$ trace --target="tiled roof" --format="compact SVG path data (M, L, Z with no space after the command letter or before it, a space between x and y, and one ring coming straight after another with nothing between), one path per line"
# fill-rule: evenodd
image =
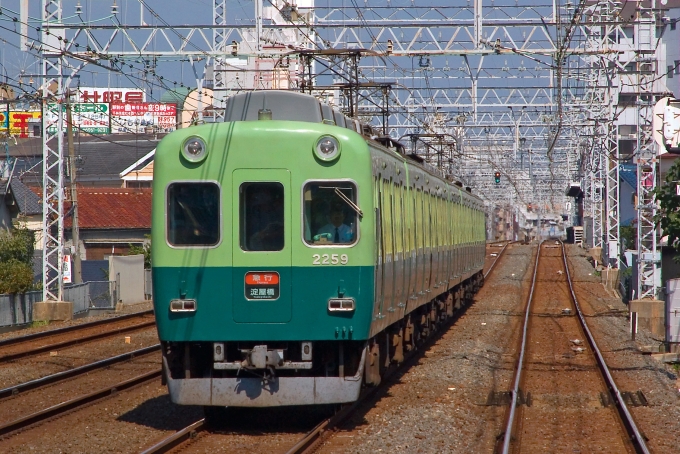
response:
M135 189L127 188L78 188L78 206L79 228L84 229L149 229L151 225L151 199L152 193L150 188ZM70 228L73 216L69 215L65 221L65 226ZM70 204L65 205L65 212L70 213Z
M42 214L42 201L40 196L35 193L15 177L10 182L10 190L14 199L16 202L20 213L27 215Z
M78 181L84 184L93 184L102 183L114 185L118 182L122 183L120 173L139 160L156 147L162 135L126 134L116 134L103 136L92 136L82 135L74 140ZM42 138L19 139L17 144L9 147L10 155L17 158L18 164L17 168L18 173L29 186L42 184ZM64 143L64 156L68 157L68 149Z

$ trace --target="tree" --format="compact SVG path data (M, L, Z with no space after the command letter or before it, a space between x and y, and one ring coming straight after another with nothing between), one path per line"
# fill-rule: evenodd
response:
M34 247L34 233L18 223L13 230L0 230L0 293L20 293L30 290L33 286L33 275L32 266Z
M673 247L676 251L680 251L680 197L676 192L676 187L680 182L680 158L673 163L665 178L665 184L659 185L654 191L655 198L659 205L659 209L654 218L656 225L661 227L663 235L668 235L668 244ZM680 256L673 259L680 260Z
M129 244L129 251L127 255L135 255L144 254L144 269L151 269L151 248L150 235L145 235L148 241L145 242L142 246L131 244Z

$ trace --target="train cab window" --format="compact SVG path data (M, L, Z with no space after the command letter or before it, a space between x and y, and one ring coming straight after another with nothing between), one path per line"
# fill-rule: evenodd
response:
M303 190L303 236L306 243L310 245L349 245L355 243L358 237L358 216L361 211L356 203L357 192L356 187L353 183L343 181L341 182L314 182L306 184Z
M246 251L281 251L284 246L284 188L281 183L273 182L254 182L242 184L240 188L240 247Z
M220 241L220 190L218 184L207 182L178 182L169 185L167 191L167 238L170 245L175 246L214 246Z

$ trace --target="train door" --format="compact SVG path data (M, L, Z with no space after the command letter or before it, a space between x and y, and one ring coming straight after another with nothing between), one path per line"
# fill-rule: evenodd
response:
M455 194L453 201L451 221L451 225L453 225L453 275L455 279L460 275L460 232L461 228L460 217L460 194Z
M440 219L441 214L440 211L440 198L438 193L434 193L432 199L433 212L431 217L433 221L433 238L432 242L434 251L433 252L432 286L436 289L435 294L439 292L439 288L441 280L440 277L440 261L441 259L440 254L442 246L440 231L441 226Z
M424 295L424 240L423 217L423 193L421 189L417 187L416 192L415 208L416 228L416 233L417 237L416 246L416 262L415 266L416 272L416 292L419 297Z
M432 281L432 227L433 223L431 215L431 196L429 190L423 191L424 205L424 222L425 256L425 269L424 273L425 277L424 290L427 293L431 293ZM429 301L430 295L425 299Z
M291 196L290 171L282 169L237 169L233 172L232 195L232 212L235 234L232 241L233 272L232 276L234 292L231 296L233 320L237 323L281 323L290 322L292 315L292 291Z
M398 206L399 215L397 217L400 228L398 233L400 240L400 258L401 262L400 269L400 276L398 280L400 285L399 307L405 307L409 296L409 280L408 267L409 245L407 230L408 217L406 214L405 197L406 185L401 185L399 185Z
M406 192L405 204L407 208L407 214L405 217L408 223L408 245L408 272L407 270L408 284L406 298L407 306L409 301L416 298L416 281L416 222L415 218L416 212L416 195L415 186L408 186Z
M383 181L381 175L374 178L375 187L374 190L374 203L376 214L376 220L375 224L376 234L376 247L375 288L373 317L378 318L383 313L384 289L385 257L385 248L383 236L383 220L382 191Z
M391 310L394 303L394 272L395 268L394 233L393 201L392 180L383 180L382 201L383 219L382 223L383 227L383 235L385 258L384 264L385 272L383 273L385 298L383 310Z

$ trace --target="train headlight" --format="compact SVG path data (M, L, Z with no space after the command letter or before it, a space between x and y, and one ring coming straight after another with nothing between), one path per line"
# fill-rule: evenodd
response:
M185 140L183 146L182 150L182 154L187 161L194 163L201 162L207 155L207 148L204 140L196 136L192 136Z
M340 146L338 140L331 136L322 136L317 142L314 151L316 156L320 159L324 161L331 161L335 159L339 156L340 152Z

